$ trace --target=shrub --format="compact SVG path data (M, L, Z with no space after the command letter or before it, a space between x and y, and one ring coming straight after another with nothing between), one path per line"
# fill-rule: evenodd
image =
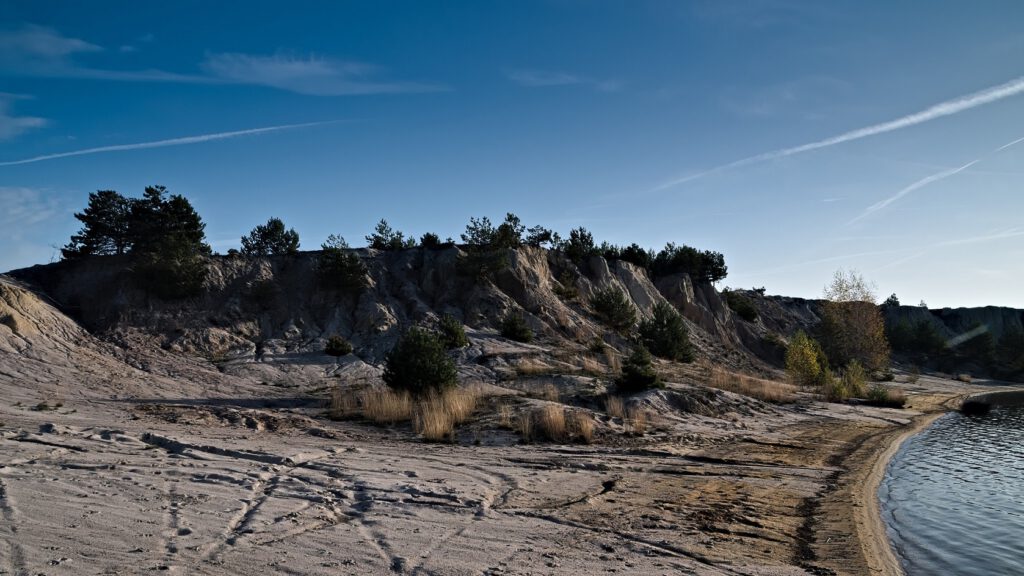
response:
M628 332L636 322L637 318L636 310L623 291L612 286L596 291L590 303L598 317L608 326L622 333Z
M439 323L440 338L448 350L462 348L469 345L469 341L465 333L463 325L455 317L450 314L445 314L441 319Z
M340 336L335 334L330 336L327 340L324 352L328 355L338 357L344 356L353 353L353 346L345 339Z
M752 301L745 296L737 292L726 289L722 293L729 308L745 321L750 322L756 321L758 317L758 312Z
M850 397L850 392L845 383L842 379L836 379L829 374L828 378L822 378L821 387L821 392L825 399L830 402L842 402L846 400Z
M501 320L499 328L502 336L515 341L523 343L528 343L532 341L534 336L533 332L527 324L522 315L510 310Z
M142 289L160 298L169 300L193 297L201 294L208 273L207 259L189 246L172 242L155 251L142 254L138 257L133 269L134 280Z
M352 252L343 237L331 234L322 246L322 251L316 262L316 270L319 281L323 286L349 293L356 293L367 287L367 269L357 255Z
M392 229L385 219L381 219L375 227L375 231L371 234L365 237L368 247L379 250L400 250L406 248L416 247L416 239L410 235L407 239L403 233Z
M598 253L592 234L583 227L579 227L570 231L569 238L558 246L566 256L573 262L578 265L582 264L585 260Z
M724 257L721 253L710 251L701 251L688 246L678 246L673 243L668 243L664 249L657 253L652 262L650 269L653 277L660 277L680 273L687 273L695 282L706 283L718 282L727 276L727 267L724 261Z
M452 387L456 384L457 371L454 362L447 356L444 345L436 334L414 326L402 336L385 358L383 379L391 388L420 396Z
M616 383L618 390L626 394L639 392L653 388L664 387L653 367L650 353L642 344L635 347L622 368L622 373Z
M857 360L852 360L845 368L842 375L842 382L845 389L850 397L861 398L865 397L865 388L867 380L867 373Z
M875 406L897 408L903 408L906 403L906 396L902 391L891 388L881 383L877 383L868 390L866 396L867 404Z
M875 305L875 296L872 286L856 272L839 270L824 291L825 300L822 306L822 319L819 329L821 343L830 360L837 365L844 365L855 359L869 371L881 371L889 366L890 349L885 330L885 323L879 307Z
M804 386L816 386L827 380L826 376L830 372L827 359L820 345L800 330L791 339L786 352L786 371L794 383Z
M241 238L242 254L253 256L259 256L289 254L294 254L298 252L299 242L299 235L294 229L286 230L283 221L278 218L270 218L265 225L258 225L248 235Z
M420 246L426 249L435 249L439 248L441 243L440 238L437 234L428 232L422 235L420 239Z
M687 329L681 316L669 303L659 302L654 308L651 318L643 320L639 326L639 332L642 343L655 355L664 358L684 362L692 362L694 356Z
M568 301L574 301L578 296L578 290L576 287L576 279L571 272L567 270L562 272L553 288L553 292L562 299Z

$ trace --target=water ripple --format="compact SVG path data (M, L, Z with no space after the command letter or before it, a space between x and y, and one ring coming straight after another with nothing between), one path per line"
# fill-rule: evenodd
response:
M995 408L986 416L966 416L956 413L943 416L926 430L906 442L891 461L879 490L883 516L896 551L908 576L947 574L987 576L997 574L1024 574L1024 416L1024 406Z

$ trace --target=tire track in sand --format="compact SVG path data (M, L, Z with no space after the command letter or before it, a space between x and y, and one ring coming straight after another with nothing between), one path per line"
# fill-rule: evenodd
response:
M4 538L7 542L9 553L8 565L14 576L29 576L25 560L24 550L17 541L18 530L17 523L17 509L6 484L0 476L0 517L3 521L3 528L0 528L0 533L5 533Z

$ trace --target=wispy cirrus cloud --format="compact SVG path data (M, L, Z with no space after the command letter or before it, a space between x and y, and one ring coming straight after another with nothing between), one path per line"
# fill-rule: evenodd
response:
M922 178L903 188L893 195L882 200L866 208L863 213L849 221L848 225L855 223L885 208L917 190L960 173L968 169L989 157L1024 141L1024 138L1019 138L1001 146L984 156L975 159L961 166L940 171Z
M0 71L16 75L140 82L165 82L207 84L237 84L266 86L302 94L324 96L439 91L448 89L444 85L415 82L384 80L382 68L368 64L316 56L295 56L282 53L267 55L232 53L209 54L198 64L199 72L182 73L158 69L115 69L84 65L78 57L91 53L105 52L105 48L83 40L66 36L51 28L28 24L16 29L0 30ZM136 51L135 45L123 45L114 51L122 55ZM146 42L148 37L142 37L138 41Z
M282 125L199 135L145 142L96 147L32 157L18 160L0 162L0 167L27 164L63 158L103 153L136 150L193 144L287 130L291 130L342 122L340 121L324 121L298 124Z
M448 89L441 85L411 82L393 82L374 79L380 72L379 67L363 63L339 60L314 56L300 57L278 53L270 56L233 53L209 54L200 66L209 76L225 82L268 86L308 95L349 95L440 91Z
M48 122L45 118L26 116L15 116L10 113L11 103L16 100L28 99L30 97L22 95L5 93L0 93L0 141L10 139L30 130L45 126Z
M0 237L13 238L16 230L22 227L34 225L54 217L61 210L60 202L47 196L39 190L33 188L0 186L0 230L9 231Z
M511 81L521 86L533 88L568 86L587 86L602 92L612 92L620 90L622 86L620 82L615 80L601 80L560 71L548 71L532 69L518 69L505 72L506 77Z
M1024 93L1024 77L1019 77L1006 83L933 105L921 111L903 116L896 119L845 132L836 136L800 145L767 152L744 158L712 168L667 181L653 188L650 192L660 191L716 173L756 163L782 158L833 146L906 128L962 112Z

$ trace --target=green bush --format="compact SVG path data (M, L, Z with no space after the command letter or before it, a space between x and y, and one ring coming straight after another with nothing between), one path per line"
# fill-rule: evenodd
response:
M326 343L324 352L328 355L338 357L344 356L353 353L353 348L350 342L336 334L329 337Z
M729 308L734 312L742 319L748 322L753 322L757 320L758 316L758 312L752 301L744 295L734 291L726 289L722 292L722 296L724 297Z
M589 302L597 315L605 324L621 333L626 333L635 325L637 318L637 313L635 308L623 291L613 286L609 286L596 292Z
M578 265L582 264L588 258L599 253L598 249L595 244L592 234L583 227L579 227L570 231L569 238L558 246L566 256L573 262Z
M624 393L635 393L654 388L664 387L653 367L651 353L642 345L635 347L623 365L621 375L616 382L618 390Z
M845 389L850 397L859 398L863 398L866 393L865 388L867 381L867 375L865 370L861 364L854 359L845 368L842 375L842 382Z
M253 256L259 256L289 254L297 254L299 245L299 235L294 229L286 230L283 221L278 218L270 218L265 225L258 225L248 235L241 238L242 254Z
M787 373L793 382L802 386L815 387L826 384L832 379L828 361L820 345L800 330L792 338L787 348L785 360Z
M133 272L135 283L144 290L160 298L169 300L193 297L201 294L208 272L206 258L195 252L192 248L182 244L168 243L160 249L136 256Z
M357 255L350 250L343 237L331 234L322 246L322 251L317 260L316 265L317 276L321 284L327 288L336 289L349 293L357 293L367 286L367 269Z
M651 318L643 320L639 326L639 334L642 342L654 355L664 358L684 362L691 362L694 358L692 347L689 340L688 330L681 316L669 303L659 302L654 308Z
M383 379L388 386L396 390L403 391L420 396L456 386L457 372L455 364L447 355L444 344L438 335L417 327L413 327L403 335L385 358Z
M392 229L385 219L381 219L376 226L373 233L365 237L368 247L379 250L398 250L415 247L416 243L416 239L410 235L407 239L403 233Z
M533 332L530 328L521 314L510 311L501 319L499 328L501 335L517 342L528 343L532 341L534 336Z
M578 290L576 287L576 278L570 271L566 270L560 274L556 284L553 286L553 292L560 298L566 301L572 301L578 298Z
M465 347L469 345L469 341L465 333L462 323L453 316L449 314L445 314L441 319L439 323L440 336L442 341L447 349L456 349Z
M893 389L881 383L877 383L870 388L866 395L866 400L869 405L894 408L903 408L906 402L906 397L901 391Z

